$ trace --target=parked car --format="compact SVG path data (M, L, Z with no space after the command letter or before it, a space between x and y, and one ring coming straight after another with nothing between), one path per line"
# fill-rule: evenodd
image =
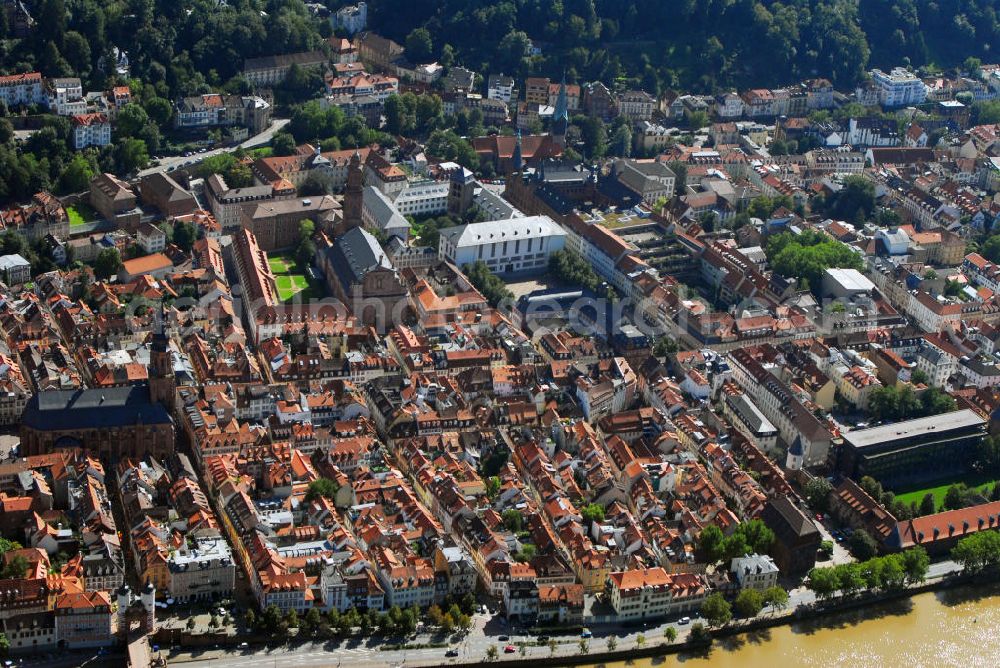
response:
M583 628L581 632L581 638L591 638L593 635L589 628Z
M691 622L691 618L687 616L681 618L678 622L678 624L683 625L689 624Z
M537 638L537 641L541 643L546 643L548 642L550 638L546 635L542 635Z
M448 657L455 657L459 656L459 653L457 649L450 649L446 651L445 656Z
M508 653L508 654L516 652L516 647L513 645L507 644L504 648L504 653Z

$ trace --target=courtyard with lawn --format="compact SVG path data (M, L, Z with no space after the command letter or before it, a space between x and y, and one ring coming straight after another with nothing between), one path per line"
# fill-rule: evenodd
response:
M98 220L98 214L89 206L83 203L79 203L65 208L71 228L82 226L88 223Z
M970 489L976 489L988 497L993 487L998 481L997 476L988 474L969 474L963 476L959 476L942 481L930 487L922 487L918 489L908 488L902 488L898 490L893 490L897 499L908 505L912 502L919 504L927 493L933 494L936 508L941 509L948 490L951 486L963 483Z
M287 302L298 294L301 300L306 300L323 297L322 287L315 281L310 281L304 270L299 268L293 256L289 253L269 255L269 266L275 278L279 301Z

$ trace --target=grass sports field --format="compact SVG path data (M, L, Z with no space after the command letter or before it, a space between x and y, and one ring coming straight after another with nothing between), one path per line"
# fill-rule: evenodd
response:
M269 255L269 265L275 277L279 300L285 302L300 294L303 300L322 296L322 292L316 285L311 285L306 275L298 271L294 258L289 254Z

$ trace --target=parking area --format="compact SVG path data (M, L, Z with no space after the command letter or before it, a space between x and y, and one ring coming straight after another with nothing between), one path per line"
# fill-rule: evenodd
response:
M833 543L833 554L830 560L826 562L817 562L820 566L838 565L855 561L851 555L847 547L847 540L854 531L849 528L837 528L828 515L824 515L822 520L815 521L815 523L819 530L824 541L829 541Z

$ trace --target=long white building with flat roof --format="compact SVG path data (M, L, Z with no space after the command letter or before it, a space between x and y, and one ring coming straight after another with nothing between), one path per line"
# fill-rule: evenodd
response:
M510 274L545 271L551 254L564 248L567 234L563 228L547 216L531 216L470 224L441 230L439 249L439 258L450 262L460 267L482 260L494 274Z
M872 70L870 74L878 92L879 103L884 107L897 107L922 104L926 99L927 89L922 80L913 73L901 67L895 67L888 74L879 69Z
M411 184L398 195L395 200L395 207L404 215L423 216L447 214L449 185L447 182L423 182Z

